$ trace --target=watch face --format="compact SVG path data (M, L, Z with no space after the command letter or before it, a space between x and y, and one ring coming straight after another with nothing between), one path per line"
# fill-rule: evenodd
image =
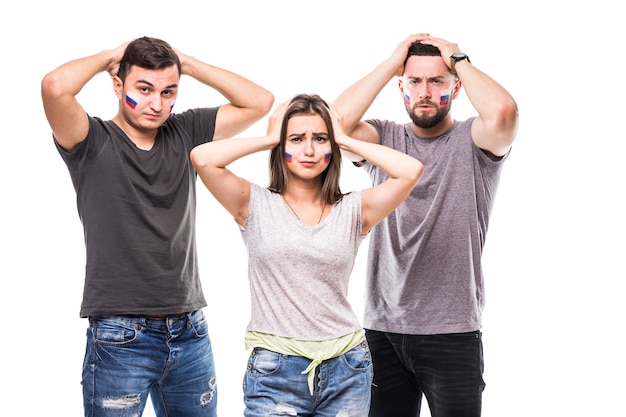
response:
M456 61L463 59L464 59L468 56L464 53L460 52L459 53L455 53L451 55L451 59L452 58Z

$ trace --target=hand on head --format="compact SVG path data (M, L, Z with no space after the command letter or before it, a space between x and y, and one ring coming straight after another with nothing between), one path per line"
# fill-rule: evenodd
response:
M442 58L446 64L446 65L450 66L449 60L450 56L456 53L461 51L458 44L447 41L443 39L429 36L419 41L425 44L431 45L439 49Z
M185 65L185 63L189 60L190 56L186 54L183 53L175 48L172 48L177 55L181 65L181 73L184 73Z
M417 34L413 34L409 36L397 45L389 59L392 63L393 62L396 68L395 73L396 76L402 76L404 69L404 64L406 60L409 49L414 43L429 39L430 35L427 33L419 33Z
M329 105L329 111L332 121L332 125L334 133L335 141L339 144L341 143L344 136L346 136L343 126L343 116L337 111L333 104Z
M117 76L122 58L125 52L126 48L130 41L128 41L113 50L115 58L111 60L109 64L106 69L110 76L113 77Z
M278 144L280 137L280 132L284 116L287 108L291 100L287 100L279 104L273 113L269 118L268 123L267 136L274 136Z

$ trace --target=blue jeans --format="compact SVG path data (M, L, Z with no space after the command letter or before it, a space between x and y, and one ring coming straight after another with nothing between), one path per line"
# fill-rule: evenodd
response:
M397 417L420 417L422 394L426 397L432 417L477 417L481 415L482 393L485 387L482 375L484 370L481 331L467 333L432 335L406 335L366 330L366 337L371 348L374 368L370 417L392 416Z
M307 381L307 374L302 374L311 361L307 358L282 354L263 349L253 349L249 357L247 370L243 382L245 408L244 417L299 416L334 417L340 415L346 417L363 417L367 415L370 402L372 375L372 360L366 341L339 357L323 361L316 369L314 394L310 393Z
M157 416L171 416L189 417L194 416L215 417L217 395L214 363L207 323L202 310L183 315L164 318L128 317L120 316L90 317L87 333L87 344L82 377L85 417L122 417L141 416L149 394Z

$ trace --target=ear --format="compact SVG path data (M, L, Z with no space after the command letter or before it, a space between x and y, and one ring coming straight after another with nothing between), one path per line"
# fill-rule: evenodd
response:
M121 79L117 76L113 76L112 79L114 91L118 99L122 99L123 89L123 83Z
M407 96L404 92L404 88L403 79L401 76L398 80L398 85L401 95L402 99L405 104L410 104L410 94L408 95Z
M462 87L462 82L459 80L461 79L456 78L456 82L454 88L453 86L453 90L452 99L456 99Z

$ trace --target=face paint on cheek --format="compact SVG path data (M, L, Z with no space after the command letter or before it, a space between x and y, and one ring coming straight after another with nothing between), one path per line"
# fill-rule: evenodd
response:
M175 101L176 100L172 101L171 106L170 104L169 112L171 113L173 109L175 104Z
M127 93L125 99L126 104L132 109L135 109L139 101L138 99L134 97L131 93Z
M330 147L324 149L324 163L328 164L330 162L332 155L332 151Z
M404 101L406 105L410 105L411 99L409 95L405 93L404 92L403 98L404 96Z
M450 100L451 92L450 90L441 90L440 93L440 106L444 106L448 104Z
M292 152L290 148L289 147L285 147L285 161L288 163L292 163Z

